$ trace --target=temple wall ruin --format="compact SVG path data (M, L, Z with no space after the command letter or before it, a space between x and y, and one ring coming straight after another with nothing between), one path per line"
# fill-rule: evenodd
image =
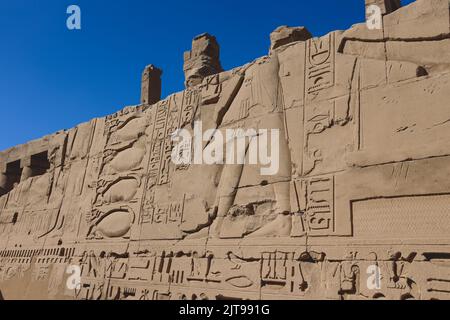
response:
M206 33L194 39L192 51L185 53L186 90L161 99L161 70L151 65L142 74L142 103L0 153L0 290L5 299L132 299L136 300L229 299L450 299L450 13L448 0L418 0L402 8L397 1L366 1L383 3L383 30L368 30L365 23L315 38L303 27L279 27L271 36L270 53L244 66L224 72L220 65L218 40ZM262 128L281 130L280 167L277 175L261 176L260 165L176 165L170 160L175 145L171 137L178 128L192 132L195 121L201 121L205 130ZM67 286L70 266L80 266L81 285L73 290ZM379 289L368 286L373 265L380 269L382 284Z

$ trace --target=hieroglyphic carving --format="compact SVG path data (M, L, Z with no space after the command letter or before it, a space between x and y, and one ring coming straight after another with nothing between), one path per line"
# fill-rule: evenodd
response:
M140 281L138 280L147 281L149 280L151 276L150 265L150 260L149 258L141 257L135 257L130 260L130 267L128 272L128 276L129 280L133 280Z
M261 280L262 290L277 291L281 293L299 295L305 295L306 290L311 286L311 269L306 266L310 264L317 266L318 270L313 270L313 272L320 272L320 263L324 260L325 254L312 253L304 252L300 254L297 254L293 252L284 252L278 251L276 252L270 252L262 253L261 264Z
M315 169L316 165L323 160L323 150L311 144L311 136L320 134L333 125L334 117L334 103L329 101L325 101L315 104L306 106L305 111L304 136L305 142L304 149L303 174L306 175L310 173Z
M183 100L183 109L182 113L180 126L181 128L191 123L193 119L197 109L200 102L200 94L198 90L191 89L187 89L184 93Z
M148 174L149 178L148 187L152 187L158 183L160 174L160 168L163 155L164 147L164 143L166 138L166 130L167 120L169 113L170 104L170 100L163 100L157 104L156 109L156 114L152 138L150 153L150 161L149 165Z
M389 270L388 268L389 280L387 286L388 289L393 289L400 290L404 294L406 293L411 294L413 289L416 284L413 280L408 273L407 267L411 264L416 257L417 253L412 253L407 257L403 257L402 252L397 252L393 253L390 253Z
M295 185L299 199L300 210L304 213L303 218L309 234L312 235L328 235L334 232L334 176L323 176L296 181ZM303 228L303 223L299 225Z
M113 239L114 238L128 238L131 230L136 219L136 216L133 210L127 206L119 206L115 207L108 207L93 210L90 215L87 215L87 222L90 226L87 237L89 240L98 239L96 240L107 238Z
M103 177L98 181L96 185L97 189L97 194L94 200L94 206L98 207L104 205L113 203L126 201L127 202L136 202L137 200L134 196L136 195L137 191L141 184L140 177L134 174L129 175L125 175L117 177ZM111 181L107 180L114 179Z
M182 237L180 227L183 222L185 201L184 197L180 200L167 203L154 203L154 192L151 190L147 192L140 221L147 235L153 239L176 239Z
M167 224L176 223L180 224L183 220L184 200L182 201L169 204L166 208L158 205L155 209L152 216L151 223L156 224Z
M307 41L307 50L306 73L306 94L314 96L318 92L334 85L335 52L334 35L335 34L331 33L320 38L313 38Z
M204 105L213 104L218 102L221 94L222 92L222 84L220 81L220 75L216 75L210 76L204 79L202 85L201 97L201 101L202 105Z
M345 298L349 295L353 295L357 296L360 295L361 281L361 271L358 263L354 261L357 253L349 253L346 261L341 262L337 270L340 281L340 288L338 293Z
M257 299L261 298L292 299L436 299L450 297L448 230L449 177L446 137L449 114L444 102L448 100L448 16L448 1L435 0L436 6L420 1L405 10L386 13L386 33L400 36L387 38L378 32L368 35L357 25L348 30L312 39L305 28L280 27L273 35L269 55L229 72L222 72L218 60L218 46L211 36L204 35L196 39L192 52L186 54L187 89L153 105L148 89L149 80L144 76L144 105L126 108L115 114L4 152L0 152L0 285L4 289L32 279L26 290L44 298L60 298L65 265L81 266L83 284L72 295L79 299L159 300L188 299ZM170 160L175 145L171 136L180 127L191 132L196 120L204 122L203 129L278 129L282 134L279 175L260 177L253 165L175 165ZM438 20L438 31L419 30L406 37L402 36L425 16ZM377 268L382 286L371 289L367 284L369 267ZM44 163L38 177L32 164L35 156ZM193 149L192 141L178 146L180 152ZM406 13L415 11L420 13L405 25ZM421 50L404 50L415 45ZM37 293L35 287L48 289ZM433 35L427 41L423 33ZM337 51L335 42L342 42Z
M179 238L181 232L179 228L183 221L184 197L180 200L167 203L155 203L155 193L157 189L166 185L169 183L171 174L175 170L185 170L189 168L188 164L181 166L175 166L172 162L172 153L175 146L172 136L176 130L181 128L189 124L193 121L195 113L200 102L200 96L198 90L186 90L182 96L181 102L176 95L158 103L156 107L156 114L152 137L145 194L143 200L140 222L144 227L144 232L152 237L173 238L171 237ZM165 225L168 229L168 233L164 236L158 226L152 225ZM191 145L185 147L191 148ZM157 233L154 232L156 227Z
M104 133L106 138L105 145L98 172L98 179L91 185L95 190L95 195L92 200L92 210L85 215L88 228L87 233L88 239L116 238L127 235L135 218L134 212L139 209L144 169L143 160L147 151L145 142L147 137L146 128L153 122L152 113L144 106L129 107L113 115L106 118Z
M141 112L145 111L146 106L136 106L132 107L127 107L111 115L106 116L105 120L106 120L105 124L104 133L105 136L109 136L112 132L116 131L126 123L128 122L133 115L143 113ZM118 141L111 141L110 144L116 143Z

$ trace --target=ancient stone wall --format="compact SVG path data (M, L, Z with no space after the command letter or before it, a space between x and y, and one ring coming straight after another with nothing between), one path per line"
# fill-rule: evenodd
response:
M5 299L127 299L146 300L197 299L450 299L450 13L448 0L419 0L400 8L397 1L366 1L383 3L383 29L370 31L364 23L314 39L306 28L279 27L271 36L270 54L246 65L229 71L222 71L216 38L205 33L194 40L193 49L185 54L186 90L161 100L160 70L153 66L146 67L142 80L142 104L0 153L0 290ZM201 121L204 130L251 129L276 129L280 131L280 166L276 175L261 175L261 165L245 164L174 164L171 158L175 145L171 135L180 128L193 133L195 123ZM81 285L73 290L69 285L79 266ZM373 269L381 274L381 287L373 286Z

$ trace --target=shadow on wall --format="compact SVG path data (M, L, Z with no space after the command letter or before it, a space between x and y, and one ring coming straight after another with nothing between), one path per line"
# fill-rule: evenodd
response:
M4 299L1 289L0 292L0 301L4 300Z

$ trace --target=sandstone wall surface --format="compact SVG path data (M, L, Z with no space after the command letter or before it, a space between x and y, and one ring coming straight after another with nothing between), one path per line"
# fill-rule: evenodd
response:
M160 70L153 66L146 67L142 79L142 104L126 108L110 116L97 119L0 153L0 292L5 299L128 299L140 300L229 299L450 299L450 11L449 0L418 0L402 8L397 1L366 1L383 5L383 29L370 31L364 23L316 38L303 27L279 27L271 36L270 54L244 66L223 72L219 58L220 47L213 36L206 34L194 38L192 50L185 53L186 90L161 100ZM175 165L170 159L176 143L170 138L178 128L194 132L194 123L200 121L206 129L277 129L281 132L280 165L277 175L261 176L260 164ZM66 285L72 274L66 272L69 266L80 266L81 286L73 291ZM381 271L381 288L369 285L374 265Z

